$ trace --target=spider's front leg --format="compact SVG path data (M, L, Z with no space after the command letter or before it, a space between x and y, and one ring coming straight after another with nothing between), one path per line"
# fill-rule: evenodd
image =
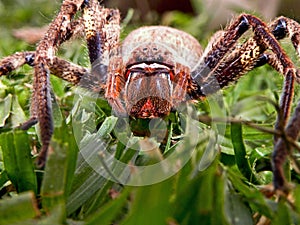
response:
M119 29L119 15L117 11L103 8L96 0L85 1L81 0L73 1L65 0L62 5L59 13L51 24L49 29L45 36L38 45L35 55L34 66L35 71L33 100L32 111L32 121L36 118L39 123L41 132L42 149L39 154L38 165L43 166L45 163L48 149L53 131L53 126L49 82L49 74L51 70L59 74L63 74L65 78L72 82L88 88L94 91L104 91L106 80L107 56L110 49L118 40L119 32L115 32L116 24ZM87 73L84 68L75 69L72 74L68 74L64 69L66 65L56 66L54 54L56 50L62 42L70 38L74 30L73 26L77 24L75 20L72 24L72 20L75 14L83 6L83 19L90 59L93 68L91 73ZM65 61L60 61L61 65Z
M277 130L283 134L279 136L275 136L275 144L272 156L272 165L274 186L276 190L280 190L286 193L288 193L291 187L286 180L283 166L286 160L287 156L291 154L300 131L300 102L299 102L291 118L287 124L287 119L285 116L285 108L291 109L293 97L293 91L294 81L299 82L299 70L294 67L290 67L292 64L286 64L284 58L289 60L288 56L281 54L275 51L270 52L262 55L263 61L269 64L279 72L283 74L286 74L285 79L284 87L281 100L281 110L280 110L276 126ZM299 57L300 57L300 24L292 19L284 17L280 17L270 23L269 27L276 39L279 40L288 37L291 41Z
M53 63L49 67L50 73L58 77L75 85L79 85L81 80L84 76L88 76L89 73L87 69L65 60L54 56L53 59ZM34 67L35 52L31 51L27 52L18 52L12 55L6 57L0 60L0 76L6 75L24 65L27 64Z
M87 3L88 5L84 11L84 16L86 39L89 52L90 61L92 66L91 77L84 80L84 83L88 83L97 80L99 84L98 86L98 90L94 89L92 90L100 92L104 91L105 96L112 107L114 112L118 112L122 115L125 111L124 105L120 102L121 88L124 84L123 77L123 61L121 56L120 41L120 14L118 10L104 8L99 5L97 1L91 0Z
M27 128L37 122L39 122L41 134L42 148L39 154L38 160L38 164L41 168L44 166L51 137L53 132L52 111L51 107L50 86L49 77L50 71L57 72L65 79L69 79L72 70L78 72L77 74L85 73L83 68L76 67L63 60L58 59L55 55L56 50L65 40L69 39L73 32L73 28L78 21L72 23L72 19L75 14L80 8L84 0L79 0L73 1L65 0L62 4L61 8L57 16L50 25L49 29L44 37L37 46L36 52L31 52L17 53L11 56L6 57L0 61L0 75L4 75L24 64L28 64L34 67L33 98L32 96L31 117L28 122L24 124L23 128ZM61 68L62 68L66 65L70 65L68 72L62 72Z
M299 24L290 26L286 26L291 20L284 22L282 17L268 26L255 16L242 14L224 31L219 33L203 56L197 69L192 74L192 78L199 84L197 92L208 94L215 92L216 88L211 88L213 81L221 88L236 80L243 75L257 66L268 63L285 76L285 81L280 103L280 112L276 124L276 129L278 133L282 133L287 122L290 112L294 89L294 83L298 76L298 72L293 63L281 47L277 40L289 35L296 49L299 50ZM282 167L282 162L285 158L278 155L275 147L273 159L274 185L276 189L284 189L284 182L281 182L283 178ZM237 39L251 26L254 36L247 41L241 46L236 46ZM271 58L263 53L267 50L271 51ZM228 42L227 46L223 47L223 42ZM274 141L277 141L280 136L276 136ZM228 35L236 32L232 37Z
M28 121L21 125L21 129L26 129L38 122L40 126L42 146L38 159L38 165L42 167L45 164L47 153L53 130L49 77L50 73L63 79L75 85L79 85L94 91L103 91L106 86L107 58L105 58L113 44L117 43L119 34L119 22L120 16L116 10L111 10L101 7L97 1L82 1L84 0L70 1L66 0L62 4L60 11L51 24L45 36L39 43L35 52L20 52L4 58L0 62L0 76L5 75L18 68L26 64L33 66L35 70L33 88L33 94L31 108L31 117ZM84 29L86 34L87 42L89 50L90 61L93 66L92 73L85 68L54 56L57 49L64 41L69 40L72 35L81 34ZM73 21L73 16L82 7L84 7L83 17ZM106 42L106 38L109 38L110 42ZM114 33L117 29L118 32Z
M269 29L268 26L255 16L244 14L236 19L224 32L218 33L218 35L205 52L197 69L193 72L192 77L201 87L206 94L216 92L210 86L213 80L217 81L219 88L223 88L239 78L260 64L264 64L259 60L263 60L263 53L267 50L272 50L272 62L268 59L263 63L268 63L285 76L285 81L283 93L281 100L280 108L282 109L282 115L281 124L285 125L290 113L291 103L293 96L294 81L297 76L297 71L293 63L281 47L276 38ZM241 46L237 47L237 40L249 27L252 27L254 33L254 37L250 39ZM229 34L237 30L242 30L240 32L228 37ZM228 42L227 46L224 47L224 42ZM276 29L279 27L275 26L270 28Z
M59 58L57 57L53 57L53 63L49 67L50 72L56 76L73 84L78 85L81 79L89 73L86 68L79 66L75 64ZM14 54L4 58L0 62L0 76L6 75L24 65L24 63L34 67L35 52L18 52ZM19 126L20 129L26 130L37 123L38 121L37 117L33 116L32 115L35 115L33 111L29 120ZM33 99L32 103L33 107L36 103ZM93 86L97 86L94 84L93 82Z
M292 154L292 149L295 148L295 142L296 142L300 132L300 101L298 101L298 104L292 116L287 125L284 129L283 135L279 137L275 145L272 157L272 163L274 178L274 185L276 189L281 190L287 193L290 189L290 186L286 180L284 171L283 166L286 160L287 156ZM300 24L293 20L289 18L284 17L280 17L273 21L270 26L272 30L274 35L279 39L289 37L299 57L300 57ZM273 64L277 64L276 59L273 55L269 55L269 61ZM298 69L295 78L299 84L299 72ZM282 94L286 95L285 93Z
M75 13L79 10L83 3L83 0L69 1L71 0L65 0L62 4L59 12L55 19L51 23L49 28L45 35L36 48L34 64L34 74L33 91L31 116L34 121L36 118L39 123L41 134L42 149L39 154L38 161L38 166L43 167L45 163L48 149L53 131L53 125L50 90L50 79L49 81L50 72L49 65L53 65L53 58L57 49L70 34L71 22Z

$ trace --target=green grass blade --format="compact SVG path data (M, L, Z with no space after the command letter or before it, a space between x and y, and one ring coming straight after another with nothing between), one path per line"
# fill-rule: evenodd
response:
M68 196L66 208L67 208L67 214L69 215L76 211L79 208L95 194L99 189L104 187L108 181L98 173L91 168L89 164L83 159L79 156L78 161L78 170L76 170L76 174L73 181L73 185L72 190L69 196Z
M69 127L63 122L60 126L55 128L54 135L52 138L51 146L48 151L46 166L41 189L42 203L43 207L47 212L51 211L51 212L59 206L64 211L56 212L61 215L61 222L65 222L66 216L66 208L65 210L66 199L70 190L73 179L77 157L78 152L78 148L70 127Z
M30 149L28 136L26 132L22 131L18 131L14 132L8 132L0 134L0 139L1 147L3 154L4 166L8 176L16 188L19 193L25 191L31 190L35 193L37 193L37 182L33 164L30 153L31 149Z
M133 202L131 208L130 213L124 221L119 224L126 225L138 224L149 225L165 225L170 214L171 209L170 206L170 200L172 193L172 188L174 184L174 179L170 179L153 185L137 187L133 193Z
M115 199L110 201L105 205L98 210L98 212L94 213L90 218L86 220L86 225L96 225L100 224L102 225L106 225L112 224L113 220L121 213L122 215L122 209L127 201L128 196L130 192L129 193L130 188L126 188L128 189L123 190L121 194Z
M65 196L66 196L70 193L74 176L74 171L75 171L78 152L78 146L73 133L73 127L71 127L64 122L60 125L60 126L56 128L52 140L57 143L61 145L59 146L65 148L59 151L65 154L65 161L64 159L65 166L64 168L66 176L65 179ZM66 148L63 147L65 145ZM71 120L70 123L71 125Z
M4 99L0 101L0 127L3 127L5 124L6 119L9 117L11 111L12 101L12 95L10 94L8 95L4 98Z
M249 162L247 158L246 148L244 144L243 138L242 127L241 123L232 123L231 126L231 139L233 146L235 154L236 163L238 168L243 175L250 181L254 183L259 183L259 182L252 170Z
M54 141L51 144L52 150L48 151L47 162L45 172L41 189L42 203L44 209L48 212L52 210L58 206L65 203L66 169L67 168L66 151L68 148L68 143L58 143Z
M4 187L2 186L5 185L6 182L10 180L9 179L7 172L4 170L5 171L1 171L0 174L0 188Z
M252 209L269 218L273 217L273 212L270 207L268 198L266 199L260 190L251 188L251 187L243 182L243 179L241 178L241 174L237 172L232 169L228 169L227 174L228 178L232 184L235 190L243 196L246 200L243 201L248 202Z
M26 116L20 104L19 103L19 98L16 96L15 96L12 101L12 112L11 117L12 127L16 127L23 123L27 120Z
M297 223L293 223L291 217L291 211L287 205L286 205L284 201L279 201L277 206L276 213L275 213L273 218L272 219L272 225L292 224L299 224Z
M10 199L2 200L0 202L0 224L3 225L8 225L17 223L22 224L27 220L32 219L40 215L33 192L25 192L23 193Z
M108 145L109 140L104 139L111 131L115 125L117 118L112 116L107 118L103 123L99 129L96 134L86 134L81 143L81 151L85 152L85 149L91 149L96 151L88 153L94 156L96 161L87 162L85 158L82 154L78 154L77 164L75 172L75 176L73 182L72 189L67 201L67 213L70 214L80 207L94 195L101 187L105 187L107 183L107 179L101 176L98 172L93 169L93 166L100 166L92 163L100 163L97 159L98 151L95 147L103 146L105 149Z

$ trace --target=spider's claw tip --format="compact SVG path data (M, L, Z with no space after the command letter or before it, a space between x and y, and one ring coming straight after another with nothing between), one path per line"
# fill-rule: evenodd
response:
M287 31L287 25L285 20L283 19L279 19L277 24L272 32L276 39L281 39L285 38L288 32Z
M248 30L250 26L249 22L246 16L245 15L241 17L240 23L237 27L238 33L241 34L242 34Z
M89 6L90 1L88 0L84 0L82 6L83 7Z
M36 163L36 167L39 169L44 169L46 164L46 158L39 156L38 157Z
M35 57L34 59L34 54L30 54L25 56L26 64L30 65L31 66L35 65L34 64L34 61Z
M42 169L44 169L47 161L47 158L49 145L46 145L44 144L36 160L36 164L37 168Z

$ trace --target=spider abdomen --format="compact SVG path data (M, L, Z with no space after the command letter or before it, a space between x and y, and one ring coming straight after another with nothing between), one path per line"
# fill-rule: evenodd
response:
M194 37L187 33L173 28L162 26L146 26L135 30L130 33L124 40L122 44L122 54L123 60L125 65L138 63L144 61L150 61L159 62L173 66L174 66L174 63L179 63L186 66L190 67L190 70L194 68L203 53L202 48L198 42Z

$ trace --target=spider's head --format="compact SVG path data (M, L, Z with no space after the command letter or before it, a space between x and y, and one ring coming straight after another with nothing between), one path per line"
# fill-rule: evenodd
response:
M125 77L126 81L124 93L125 97L126 109L130 116L137 118L151 118L162 117L169 114L171 110L172 106L172 100L173 84L174 74L172 68L166 65L154 62L145 62L128 66L126 72Z

